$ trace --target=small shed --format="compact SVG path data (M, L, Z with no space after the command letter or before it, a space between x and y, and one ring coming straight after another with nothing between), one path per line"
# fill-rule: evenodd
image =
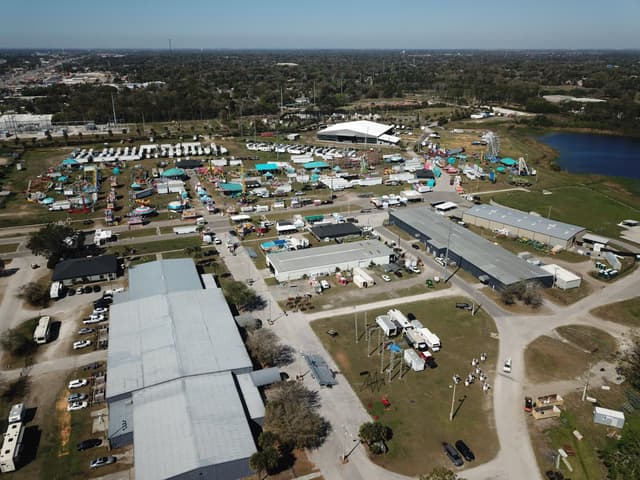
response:
M604 408L595 406L593 413L593 423L600 424L621 429L624 427L625 417L623 412Z
M566 269L557 265L553 264L550 264L541 266L542 269L550 273L554 276L555 286L562 290L566 290L570 289L577 288L581 285L581 277Z

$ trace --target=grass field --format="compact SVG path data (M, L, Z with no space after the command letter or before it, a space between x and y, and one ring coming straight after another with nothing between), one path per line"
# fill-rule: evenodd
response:
M613 444L615 440L610 439L606 436L611 430L620 431L593 423L593 404L581 401L579 391L564 396L564 403L563 412L560 419L553 419L537 421L530 417L528 423L539 467L543 472L553 468L553 460L550 453L567 445L576 452L576 456L569 457L568 460L574 470L570 473L564 465L561 470L567 478L574 480L599 480L607 478L606 470L598 458L598 452ZM617 410L624 401L623 386L612 385L610 391L599 390L593 394L598 398L598 405L608 408ZM636 425L640 422L640 416L636 413L630 415L625 413L627 424L632 423ZM579 442L573 434L573 430L577 430L585 437Z
M147 236L151 236L156 234L156 230L149 228L145 228L143 229L139 229L120 232L117 233L118 240L119 239L137 238Z
M153 242L141 243L130 246L132 247L120 246L112 246L107 249L107 253L110 253L122 256L124 252L128 251L130 248L134 250L133 254L140 255L177 250L196 247L202 245L202 240L196 236L194 237L185 237L168 240L161 240Z
M600 189L591 188L586 186L569 186L554 189L552 195L544 195L540 192L506 192L493 195L493 199L500 204L525 211L534 211L546 217L585 227L597 234L616 237L620 234L621 228L616 225L625 218L636 218L640 213L640 209L623 203L607 195Z
M478 383L469 387L459 386L456 393L458 410L452 423L448 419L452 392L449 387L452 377L456 372L465 377L469 370L471 357L478 357L481 351L487 352L489 361L482 366L491 381L494 374L498 343L490 334L496 330L493 320L482 311L473 317L469 312L456 309L454 303L468 300L463 298L448 298L431 301L408 304L399 307L405 314L412 313L440 337L444 349L434 354L439 368L418 372L408 371L400 378L397 358L392 383L385 383L388 374L380 374L380 357L376 351L367 357L367 339L361 338L358 344L354 344L354 327L353 316L343 316L319 320L312 323L312 327L336 362L342 375L349 381L362 403L374 417L393 429L393 438L389 443L389 454L374 458L375 462L386 468L403 474L414 475L430 472L435 465L452 466L441 450L441 441L453 442L463 438L476 453L476 463L486 462L496 454L498 446L493 420L491 395L484 395ZM369 324L373 323L375 316L385 312L384 308L368 312ZM385 410L380 402L383 396L391 402L391 409ZM332 338L325 333L333 328L340 334ZM385 369L389 366L388 352L386 352ZM403 339L395 340L405 348Z
M589 312L605 320L606 320L634 327L640 327L640 297L636 297L631 299L606 305L594 309Z
M11 243L9 244L0 244L0 254L5 253L10 253L14 252L18 249L19 245L19 243Z
M542 289L543 297L559 305L570 305L588 296L593 291L588 282L582 281L579 287L574 289L564 290L555 287Z
M590 363L602 360L611 360L617 349L616 341L612 336L601 330L592 327L573 325L558 328L557 332L569 343L564 342L559 339L544 335L530 343L525 352L526 373L529 381L533 383L541 383L554 381L575 379L586 371Z

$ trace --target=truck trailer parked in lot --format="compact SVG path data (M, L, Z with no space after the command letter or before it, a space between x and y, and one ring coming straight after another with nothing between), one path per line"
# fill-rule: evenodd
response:
M398 333L398 329L397 325L390 316L386 315L381 315L376 317L376 324L380 327L387 337L395 337Z
M439 337L433 333L432 333L428 328L424 327L418 330L418 331L425 341L427 345L432 351L436 352L441 349L441 343Z
M35 329L33 336L33 340L38 344L45 344L49 340L50 328L50 316L44 316L39 319L38 324Z
M428 349L428 345L423 336L417 331L413 329L405 329L404 333L404 337L407 342L411 347L423 351Z
M412 328L411 324L407 317L401 312L397 309L390 309L386 314L399 325L402 329Z
M421 371L425 369L425 360L413 349L405 349L403 356L405 363L410 366L411 369L415 371Z

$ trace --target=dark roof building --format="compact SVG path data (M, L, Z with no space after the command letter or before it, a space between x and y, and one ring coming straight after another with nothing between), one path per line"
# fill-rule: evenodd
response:
M428 208L422 207L414 207L389 212L389 223L400 228L424 244L428 252L440 258L448 257L449 260L491 286L498 289L523 281L536 281L548 287L553 285L553 275L511 253Z
M327 238L331 239L342 238L350 236L357 236L361 235L361 229L350 222L316 226L311 228L311 233L320 240Z
M93 257L68 259L60 262L55 266L51 281L59 281L66 285L77 283L82 283L108 280L112 280L116 278L118 269L118 263L116 255L104 255Z
M432 170L423 169L415 172L417 178L424 179L434 179L435 175Z

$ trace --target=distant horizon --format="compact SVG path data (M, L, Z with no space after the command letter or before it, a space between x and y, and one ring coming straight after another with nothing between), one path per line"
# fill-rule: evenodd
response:
M611 0L604 6L594 0L541 0L525 3L502 0L481 3L470 0L458 0L454 3L425 0L405 0L396 6L382 0L326 0L310 3L288 0L269 3L257 0L238 2L212 2L208 0L190 0L180 3L167 0L142 1L114 0L107 2L88 2L84 0L64 0L63 5L47 0L30 0L26 2L5 2L0 19L0 48L25 49L72 49L81 46L88 49L168 49L171 40L173 50L189 49L274 50L286 49L323 50L343 49L354 50L386 49L449 50L467 49L492 50L512 49L519 50L617 50L640 49L640 36L637 23L640 16L640 3L636 0Z

